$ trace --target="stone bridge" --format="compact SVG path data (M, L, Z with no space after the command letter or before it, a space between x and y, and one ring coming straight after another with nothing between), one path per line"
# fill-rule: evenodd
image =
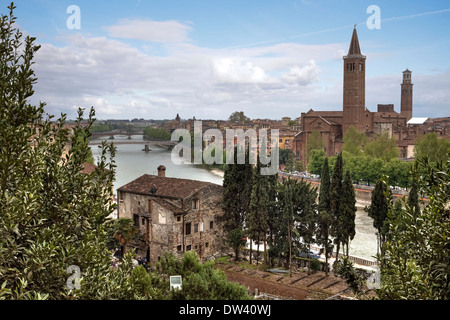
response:
M155 146L168 149L169 150L170 150L179 142L171 141L160 141L154 140L156 141L148 140L143 140L137 141L129 140L127 141L119 141L115 142L113 141L111 142L115 145L120 145L137 144L144 145L144 147L143 151L147 152L151 151L149 146ZM88 145L101 145L103 141L92 141L88 143L90 144Z

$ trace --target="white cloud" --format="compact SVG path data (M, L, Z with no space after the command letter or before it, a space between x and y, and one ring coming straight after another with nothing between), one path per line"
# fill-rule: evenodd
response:
M47 112L57 115L64 111L70 118L76 114L74 107L80 106L88 108L92 105L96 108L96 117L100 119L111 118L152 118L157 119L174 118L178 112L183 119L188 117L226 119L233 111L242 110L250 117L277 118L284 116L296 117L311 108L319 110L342 110L342 85L341 62L335 60L344 46L339 44L309 45L286 43L253 48L217 49L200 47L188 42L166 43L167 54L163 56L153 54L114 38L106 37L90 37L79 34L64 38L64 45L57 46L44 43L36 56L35 72L38 79L33 103L47 101ZM366 79L366 103L373 111L377 103L394 103L399 109L399 102L401 75L389 77ZM432 106L440 104L438 100L449 101L448 95L437 98L435 91L447 92L449 77L447 73L428 78L416 79L414 102L418 111L424 103ZM338 64L334 74L323 69ZM326 78L327 82L317 82L322 78ZM182 37L172 39L187 39Z
M189 26L182 24L177 21L159 21L136 19L132 20L128 19L121 19L117 24L106 27L106 29L112 37L128 39L132 39L153 42L171 43L172 42L184 42L189 40L188 35L192 28Z
M307 85L314 82L318 81L319 79L320 68L316 64L314 60L310 60L306 66L300 67L296 65L290 68L289 72L282 77L287 81L287 83L303 85Z
M227 57L225 58L213 59L211 66L211 70L213 81L217 83L263 83L273 81L266 73L261 67L255 65L249 61L240 61L240 59Z

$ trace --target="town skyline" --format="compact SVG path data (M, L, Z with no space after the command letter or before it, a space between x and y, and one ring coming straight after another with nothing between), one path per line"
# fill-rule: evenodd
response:
M374 112L378 104L394 104L396 110L400 109L400 87L403 69L412 70L415 84L413 117L445 117L449 104L450 68L446 54L450 48L446 35L450 29L446 24L450 11L439 1L426 2L408 1L364 3L351 0L334 3L323 1L282 1L275 4L265 1L241 3L195 2L188 5L178 1L170 1L164 4L152 1L118 2L114 4L100 1L37 1L25 3L19 0L16 4L21 28L25 34L36 36L41 47L36 56L35 72L38 79L33 103L45 100L49 114L67 113L68 118L75 118L78 107L95 107L98 119L172 119L178 112L183 119L226 119L233 111L243 111L250 119L261 118L280 119L285 115L294 119L310 109L327 111L342 109L342 58L346 53L352 30L356 23L363 53L367 57L366 108ZM370 4L379 7L380 28L368 28L373 14L369 11ZM79 27L69 28L75 17L72 4L79 8Z

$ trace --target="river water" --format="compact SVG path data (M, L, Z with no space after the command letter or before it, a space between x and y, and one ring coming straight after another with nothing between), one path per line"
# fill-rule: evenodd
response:
M162 165L166 166L166 176L169 177L189 179L205 181L221 185L223 184L223 175L214 170L210 170L194 165L185 164L179 165L174 164L171 159L171 152L166 149L155 146L150 146L151 152L143 152L144 144L120 144L116 146L115 165L116 163L116 179L114 183L114 189L116 193L118 188L145 174L157 175L157 166ZM376 230L373 226L373 221L363 209L365 205L369 205L369 203L357 202L358 209L355 222L356 226L356 234L350 245L349 251L350 255L361 257L367 259L373 260L377 252L377 240L375 234ZM114 140L107 140L110 142L129 142L126 136L121 136L117 135ZM95 161L100 155L100 151L97 146L93 145L91 147ZM132 136L131 141L143 141L142 135ZM99 137L98 140L93 140L93 142L109 139L107 137Z

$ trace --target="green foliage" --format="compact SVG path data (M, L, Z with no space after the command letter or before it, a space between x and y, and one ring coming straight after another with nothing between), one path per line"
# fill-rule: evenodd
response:
M113 125L109 124L105 124L95 123L91 126L90 132L93 133L106 132L114 130L114 129Z
M450 249L449 232L450 210L449 206L450 200L450 152L445 161L439 161L435 162L426 157L417 160L413 170L418 189L422 191L429 199L428 205L420 212L416 212L408 202L404 201L404 209L390 206L389 217L389 237L384 247L384 254L381 266L381 287L377 292L380 299L412 299L417 300L428 299L432 300L439 299L450 300L449 276L450 272Z
M427 133L423 136L419 136L415 142L414 155L416 159L421 159L425 156L427 156L430 162L446 161L448 153L450 150L450 141L443 138L439 138L436 132Z
M388 133L383 133L375 138L375 139L367 143L364 150L366 155L386 161L389 161L394 158L398 158L400 153L395 140L393 137L389 137Z
M291 171L295 170L294 165L295 154L294 153L291 149L279 149L279 164L282 165L282 164L285 165L285 170L290 171Z
M313 174L321 174L322 170L322 166L326 157L326 152L321 149L314 149L316 150L311 150L310 155L310 159L307 166L309 172Z
M312 150L323 150L324 148L324 144L322 140L321 132L317 131L312 131L308 136L306 147L306 156L305 154L306 159L310 159L311 155Z
M231 114L228 120L229 122L243 124L247 124L251 122L250 118L249 118L246 116L245 116L243 111L236 111Z
M292 189L294 188L293 184L295 183L293 179L289 179L278 185L277 190L277 197L276 208L271 216L270 225L269 248L268 252L271 262L275 259L283 259L287 262L286 265L289 266L290 259L292 255L293 246L292 242L295 241L292 235L294 224L294 214Z
M107 231L108 237L108 241L107 246L108 250L115 250L119 249L127 243L133 240L135 240L139 232L134 223L132 219L126 218L120 218L118 219L109 220L105 225Z
M275 175L264 175L260 174L262 166L258 159L257 166L253 169L252 188L249 209L247 216L246 223L247 231L250 238L256 240L260 240L264 242L264 262L267 263L266 254L266 239L269 228L270 213L273 209L275 204L275 197L274 195L276 183L273 179L277 179Z
M249 164L248 151L246 154L246 164L237 164L237 148L235 148L233 163L226 166L224 174L223 190L224 229L228 244L234 248L236 261L239 259L239 251L241 247L240 243L237 239L236 234L239 234L240 238L244 237L244 223L249 210L252 188L252 183L253 169L251 164Z
M311 270L314 272L320 271L322 267L322 266L321 262L317 259L312 259L310 263Z
M316 242L324 248L325 257L326 261L326 272L328 275L328 262L329 254L333 248L332 242L330 238L330 235L333 222L333 217L331 213L331 207L330 190L331 182L329 170L328 158L325 158L324 163L322 168L321 179L321 184L319 192L318 211L316 237Z
M385 241L388 230L388 223L387 218L390 205L392 201L392 193L387 185L386 178L378 181L372 193L371 200L371 205L366 209L368 213L369 217L373 218L373 225L378 231L380 239L380 247Z
M342 192L343 170L343 165L342 154L338 154L335 164L334 164L330 187L330 212L333 222L330 234L334 239L334 242L337 246L337 251L336 256L338 256L340 244L343 240L342 230L340 225L341 217L343 214L343 203L341 198Z
M287 179L277 187L277 204L274 216L271 222L271 238L269 243L270 247L269 254L272 259L276 258L285 259L289 266L291 258L306 250L304 245L308 246L313 242L316 229L317 213L317 206L316 202L317 194L317 188L308 183L303 180L291 179Z
M177 259L171 254L166 253L156 265L156 271L149 274L151 280L151 284L158 292L157 299L196 300L247 300L252 298L247 293L246 288L234 282L228 281L224 272L214 267L214 262L212 261L201 263L195 251L189 251L184 254L183 259ZM172 275L182 275L182 289L170 289L169 280Z
M368 139L365 133L357 130L354 126L350 126L350 127L345 133L343 138L344 142L343 151L344 151L356 156L362 155L364 151L364 147L367 143Z
M146 127L144 130L144 139L154 139L167 141L171 140L171 133L167 131L163 128Z
M344 278L349 286L353 293L358 294L362 293L362 289L367 278L360 273L353 267L353 262L349 261L347 257L343 257L342 262L340 261L334 265L333 273L337 276Z
M356 199L354 190L352 182L350 177L350 173L347 171L345 175L342 187L341 200L342 210L342 214L338 223L341 227L341 234L343 247L346 246L348 257L349 251L348 253L350 241L354 238L356 232L355 227L356 210L357 212L356 203Z
M0 299L122 299L133 291L126 279L131 271L130 255L126 256L120 268L113 270L107 248L106 218L114 209L111 199L115 168L114 159L115 148L111 145L102 144L100 157L95 171L88 175L80 173L88 159L90 150L88 143L91 127L94 122L94 109L90 110L87 126L82 125L84 111L80 110L72 135L65 127L66 115L52 123L53 116L44 116L44 102L35 107L28 102L33 93L33 86L37 81L31 68L34 56L39 47L34 44L35 39L28 36L22 42L22 34L16 27L13 12L15 8L11 3L9 16L2 15L0 22L0 239ZM69 290L66 283L70 275L67 271L70 265L79 266L81 280L79 289ZM63 156L67 144L72 148Z

